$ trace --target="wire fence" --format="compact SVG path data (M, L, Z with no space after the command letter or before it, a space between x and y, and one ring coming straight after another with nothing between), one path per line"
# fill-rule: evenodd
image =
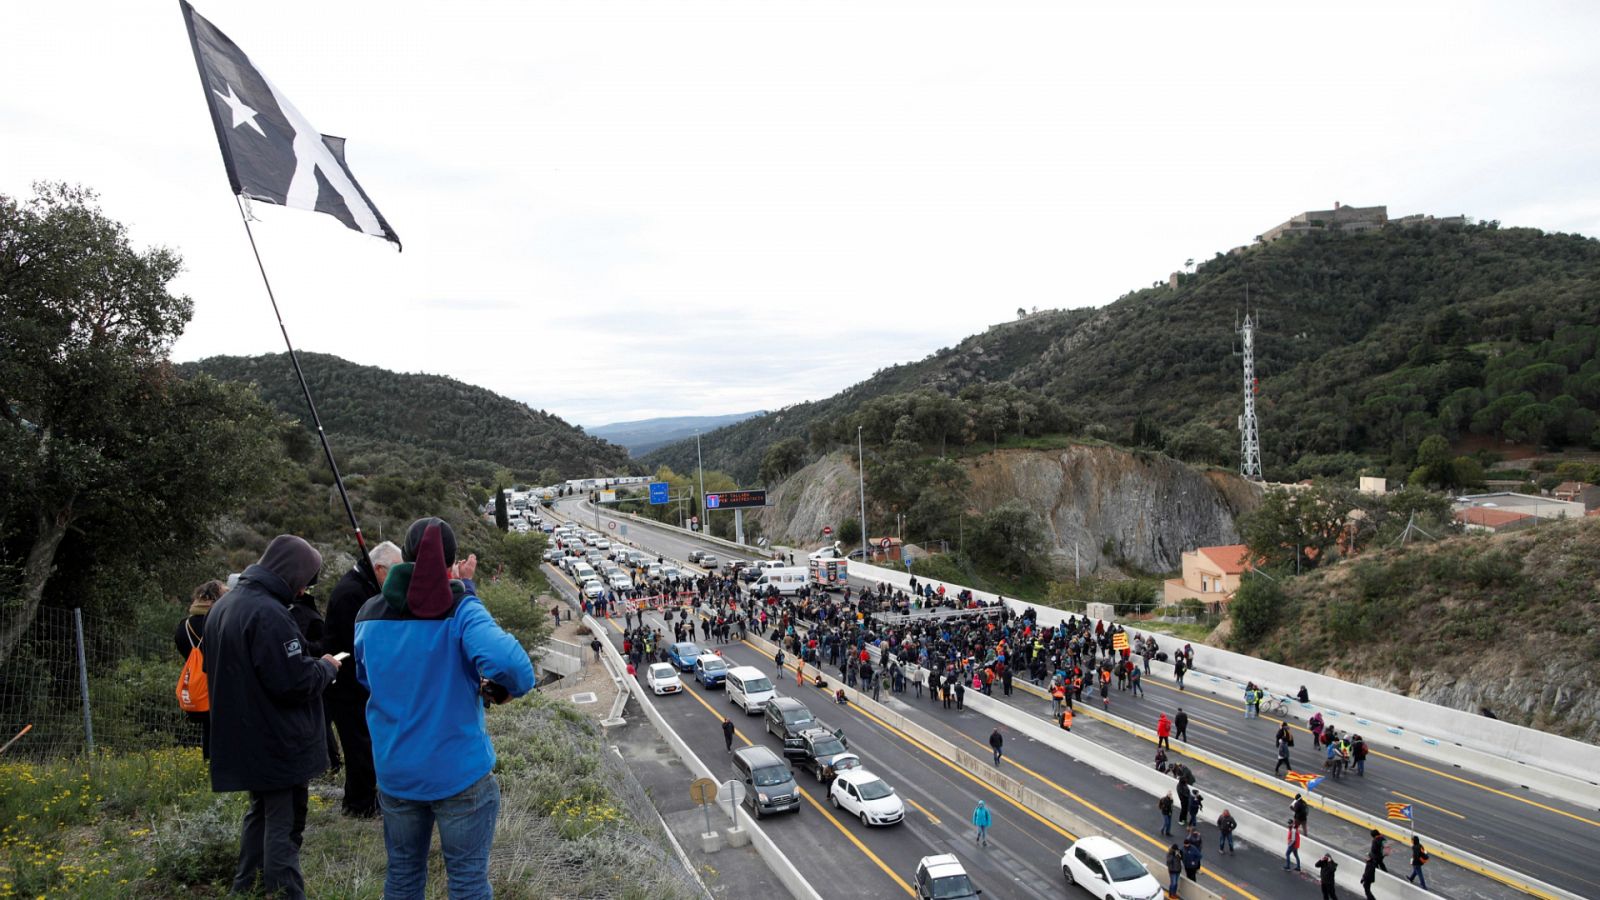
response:
M0 667L0 745L27 728L27 732L6 753L6 757L44 760L103 750L123 752L174 746L199 746L200 725L186 720L176 701L175 688L182 662L169 636L151 634L110 618L87 615L72 609L42 608L26 634Z

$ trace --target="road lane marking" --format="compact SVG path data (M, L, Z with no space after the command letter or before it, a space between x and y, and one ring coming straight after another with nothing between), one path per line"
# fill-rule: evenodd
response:
M930 820L930 824L937 826L942 824L941 820L933 813L912 799L906 796L905 800L915 808L923 813Z
M797 779L795 788L814 808L826 818L855 846L908 894L915 896L915 891L910 885L879 857L874 853L826 808L807 791L800 787ZM699 693L685 686L684 692L698 702L718 720L725 718L722 714L717 712ZM748 746L754 746L753 742L736 726L734 734ZM614 621L608 622L620 633L624 629Z
M1466 816L1416 798L1398 791L1392 791L1393 794L1416 804L1422 805L1439 811L1445 813L1458 819L1465 820Z

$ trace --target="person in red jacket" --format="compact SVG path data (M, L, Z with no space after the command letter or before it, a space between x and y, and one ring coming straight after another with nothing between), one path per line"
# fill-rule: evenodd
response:
M1170 749L1171 722L1165 713L1160 713L1156 727L1156 731L1158 739L1158 747L1163 747Z

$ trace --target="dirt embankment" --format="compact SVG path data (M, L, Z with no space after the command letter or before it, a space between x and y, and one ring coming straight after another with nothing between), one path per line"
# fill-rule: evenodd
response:
M1497 536L1467 535L1371 553L1285 583L1286 600L1278 627L1249 653L1475 713L1486 708L1499 718L1600 744L1600 519L1590 518Z

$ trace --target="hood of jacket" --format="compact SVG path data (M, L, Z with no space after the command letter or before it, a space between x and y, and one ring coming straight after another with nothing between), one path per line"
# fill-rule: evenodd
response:
M292 535L280 535L273 539L256 565L277 577L288 589L288 596L283 598L287 603L315 582L322 565L322 558L319 552L302 538Z
M463 582L450 579L441 524L435 519L414 544L408 539L408 549L415 548L415 561L402 562L391 567L386 577L382 592L385 602L392 610L421 619L442 619L449 615L466 591Z

